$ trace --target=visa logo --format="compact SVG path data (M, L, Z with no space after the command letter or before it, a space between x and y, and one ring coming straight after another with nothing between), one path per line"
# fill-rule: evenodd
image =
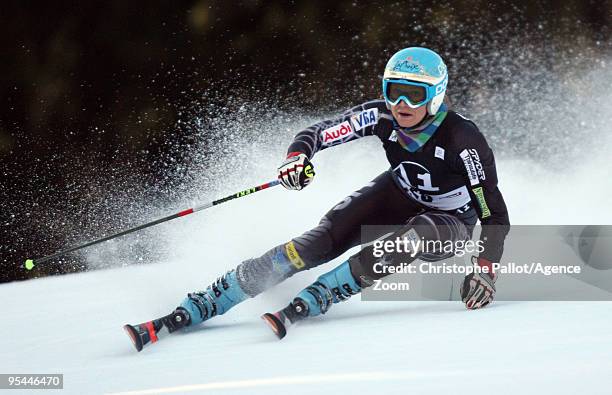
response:
M355 131L360 130L368 126L373 125L377 123L378 113L378 108L374 108L369 110L365 111L351 117L352 124Z

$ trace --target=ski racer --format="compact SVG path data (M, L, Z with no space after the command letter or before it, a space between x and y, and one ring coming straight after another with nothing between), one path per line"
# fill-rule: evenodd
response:
M293 275L331 261L349 249L361 243L361 225L396 225L396 231L389 239L400 237L419 237L425 240L457 241L469 239L478 220L483 224L480 240L484 248L478 257L472 257L473 264L488 270L474 272L466 276L460 290L462 299L468 309L477 309L492 303L496 290L492 262L499 262L509 225L507 208L498 186L494 155L484 136L472 121L449 109L444 100L448 81L447 67L441 57L429 48L411 47L396 52L386 64L382 82L383 99L369 101L352 108L336 118L319 122L299 132L289 146L287 156L278 169L278 176L285 189L300 190L309 185L314 176L313 158L316 152L368 136L379 138L391 167L362 188L350 195L324 215L318 226L266 252L260 257L246 260L201 291L190 293L176 310L167 316L138 325L124 326L139 352L146 343L157 341L157 333L164 327L170 332L189 326L197 325L217 315L223 314L240 302L256 296ZM287 307L274 314L266 313L263 317L281 339L285 335L287 324L312 316L323 314L335 303L348 299L382 277L372 269L377 261L366 248L323 275L311 285L300 292ZM424 252L413 258L434 261L449 258L448 253Z

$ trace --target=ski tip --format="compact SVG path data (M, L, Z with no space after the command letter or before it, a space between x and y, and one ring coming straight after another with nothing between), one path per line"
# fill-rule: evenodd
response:
M283 339L286 335L287 331L285 326L279 318L275 314L269 313L264 313L261 317L268 325L279 339Z
M25 269L28 270L28 271L33 269L35 265L33 259L27 259L25 262Z
M136 330L132 325L127 324L123 326L123 328L130 338L134 346L139 353L143 348L143 344L141 339Z

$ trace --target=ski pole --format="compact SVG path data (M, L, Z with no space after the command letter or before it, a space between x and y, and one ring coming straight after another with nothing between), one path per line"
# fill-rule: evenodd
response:
M140 230L177 218L185 216L226 202L232 200L246 196L251 194L277 185L281 182L275 180L264 184L244 190L220 199L207 203L193 207L139 226L125 230L121 232L80 245L68 248L38 259L27 259L25 262L25 269L32 270L36 264L40 264L62 255L72 252L97 244Z

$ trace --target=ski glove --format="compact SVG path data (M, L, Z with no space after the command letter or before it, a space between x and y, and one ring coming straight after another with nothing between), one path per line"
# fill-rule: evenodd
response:
M479 257L480 258L472 257L473 266L488 267L489 269L488 273L480 272L475 271L466 276L461 287L460 291L462 299L468 309L477 309L485 306L492 302L496 292L495 283L497 276L492 270L492 263L485 258Z
M278 167L278 178L284 187L291 190L300 190L309 185L315 175L312 164L304 153L292 152L287 157L283 163Z

